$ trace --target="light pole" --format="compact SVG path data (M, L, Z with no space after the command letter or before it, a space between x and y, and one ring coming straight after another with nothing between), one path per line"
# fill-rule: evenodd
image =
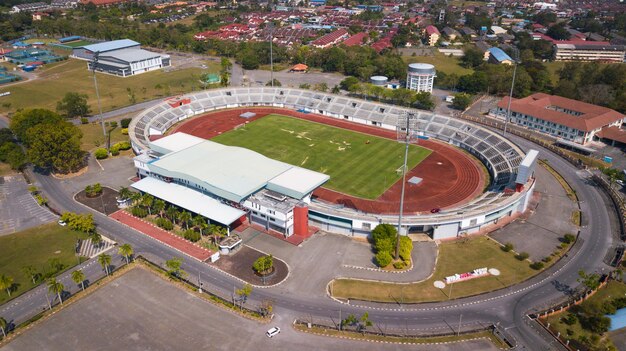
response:
M94 82L96 95L97 97L97 102L99 111L99 115L102 128L103 134L106 139L107 135L104 124L102 113L102 109L100 100L99 91L96 75L96 67L98 63L99 57L99 51L97 51L93 54L92 69Z
M517 59L518 55L513 55L517 57L513 59L514 61L514 68L511 87L510 91L508 104L507 109L507 113L505 119L503 134L504 135L506 134L507 130L508 122L510 118L510 110L511 106L512 98L515 82L517 66L518 64ZM515 53L517 54L517 49L515 49Z
M405 131L404 136L405 148L404 161L402 171L402 183L400 203L399 215L397 232L395 254L395 259L399 259L399 247L401 231L401 226L403 215L403 210L405 190L406 174L407 163L409 146L411 137L411 131L412 127L411 123L415 116L412 112L407 112L404 116L406 119ZM399 125L398 128L402 128Z
M270 32L270 79L272 89L274 87L273 68L273 34L274 26L273 22L269 22Z

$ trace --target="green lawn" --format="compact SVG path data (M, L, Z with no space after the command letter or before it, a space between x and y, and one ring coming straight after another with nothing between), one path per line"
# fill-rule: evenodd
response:
M397 170L403 166L404 148L403 144L390 140L321 124L278 115L271 115L250 123L244 127L219 135L211 140L227 145L244 147L258 152L270 158L330 175L330 179L325 187L344 193L363 198L376 199L400 178L401 174ZM414 167L429 155L431 151L411 144L409 151L409 169Z
M14 111L20 108L30 108L39 107L55 110L57 102L68 92L76 92L83 93L88 95L92 113L96 114L98 110L92 73L87 70L87 62L75 59L68 60L44 66L38 73L39 79L13 85L0 87L0 93L10 91L11 95L2 98L2 104L11 103L10 107L0 105L0 113ZM107 111L133 104L129 96L128 88L135 96L135 102L139 102L201 89L199 77L204 71L211 72L217 72L219 63L212 62L206 62L208 69L190 68L169 71L159 70L125 78L104 74L97 74L100 92L100 96L103 110Z
M81 149L85 151L89 151L99 147L105 147L105 138L103 134L101 124L98 122L94 123L84 124L78 125L78 127L83 133L83 137L81 140ZM118 127L111 131L111 145L121 141L129 141L128 135L123 135L121 132L122 128L120 127L118 121ZM109 126L105 126L107 131L111 129Z
M483 236L474 238L464 241L447 242L439 245L439 253L434 275L424 282L408 284L399 284L380 282L371 282L349 279L338 279L332 282L331 293L336 297L346 299L353 299L384 302L394 302L415 303L439 301L474 295L502 288L524 280L539 272L530 268L528 262L517 260L512 253L502 251L497 243ZM437 280L442 280L446 277L458 273L469 272L477 268L496 268L501 272L501 276L488 276L451 284L441 290L434 287L433 283Z
M22 273L22 266L33 265L39 273L45 274L50 268L48 263L49 259L57 258L65 268L72 267L78 263L78 259L74 252L75 245L77 238L84 238L84 234L80 234L72 231L66 227L62 227L54 222L6 236L0 236L0 273L13 277L15 286L11 296L13 298L25 292L34 287L31 280ZM0 303L6 302L9 298L3 290L0 294Z
M454 73L460 76L473 73L473 70L462 67L459 65L460 61L458 58L454 57L447 56L441 53L437 50L434 50L434 56L402 56L403 60L407 63L413 63L417 62L422 63L428 63L434 65L436 70L448 74Z
M578 320L572 325L568 325L561 319L567 316L569 312L565 311L564 312L550 316L544 321L550 323L550 328L555 334L559 332L567 339L578 340L582 335L590 339L593 333L585 329L583 329ZM584 305L590 305L588 304L600 305L603 301L610 300L617 297L626 295L626 284L615 281L610 281L605 287L597 291L594 295L581 304ZM610 340L604 334L602 341L611 344Z

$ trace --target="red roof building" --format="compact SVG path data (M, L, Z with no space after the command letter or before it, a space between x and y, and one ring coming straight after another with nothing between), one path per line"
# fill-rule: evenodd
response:
M349 37L349 34L347 30L342 28L335 31L325 35L311 42L311 45L320 48L325 48L333 46L343 41Z
M511 100L511 113L509 122L524 126L524 127L583 145L593 140L594 136L606 129L614 126L619 128L626 117L618 112L608 108L558 96L541 93L537 93L524 98ZM497 104L497 113L506 117L509 97L505 97Z
M349 46L347 47L361 45L367 40L368 34L364 32L360 32L354 35L353 35L344 41L343 40L342 45Z
M104 6L104 7L123 3L127 3L134 2L134 0L80 0L81 3L85 5L89 3L92 3L96 6L101 7L99 6Z

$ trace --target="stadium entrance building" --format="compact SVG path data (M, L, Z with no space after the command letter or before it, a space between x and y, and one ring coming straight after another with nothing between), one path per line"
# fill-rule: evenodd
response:
M253 151L244 148L228 146L182 133L175 133L150 143L150 150L135 157L134 161L140 180L130 186L144 193L148 193L167 202L205 217L212 223L218 223L230 229L247 219L252 223L287 236L295 235L308 235L308 206L311 202L311 195L313 191L329 180L329 176L274 160Z

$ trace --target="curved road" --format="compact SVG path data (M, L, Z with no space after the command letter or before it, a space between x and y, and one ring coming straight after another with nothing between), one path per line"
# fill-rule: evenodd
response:
M580 240L575 246L579 252L570 255L539 275L519 285L487 294L440 303L400 306L388 304L380 304L365 306L341 304L325 296L309 299L300 298L297 291L286 291L280 288L256 289L250 299L254 304L269 299L274 301L275 311L280 320L291 320L296 317L338 318L340 308L345 315L349 313L360 314L369 309L372 321L390 328L410 328L437 331L455 331L461 319L464 326L469 325L497 323L514 336L522 349L551 349L555 347L554 341L543 337L532 328L526 315L533 308L546 307L550 304L565 298L568 293L577 287L578 270L582 269L588 272L607 272L610 268L602 262L613 241L607 207L599 190L580 176L585 174L550 152L521 138L508 136L526 151L531 148L538 149L544 159L566 179L579 195L587 226L581 229ZM137 253L160 265L166 260L182 254L101 214L87 209L73 200L72 195L65 192L57 180L45 175L35 174L35 178L54 206L64 211L81 212L92 211L100 232L120 243L130 243ZM201 277L205 289L229 296L235 286L242 285L223 273L203 263L187 258L182 267L191 277ZM30 295L37 294L36 290L1 307L0 312L5 319L19 323L41 310L42 303L29 302ZM91 269L97 271L97 265L91 264Z

